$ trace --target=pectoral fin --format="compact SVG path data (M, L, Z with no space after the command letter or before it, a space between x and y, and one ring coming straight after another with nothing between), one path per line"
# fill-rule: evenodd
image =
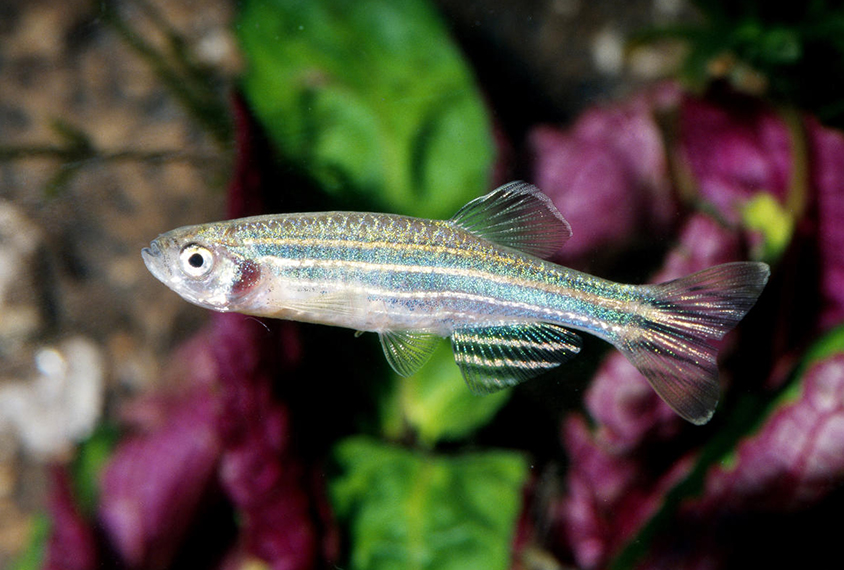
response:
M429 360L441 338L433 334L404 331L398 332L384 332L379 334L383 350L388 362L395 372L402 376L411 376Z
M279 310L277 315L270 315L283 317L290 313L295 313L299 315L342 315L346 316L354 314L354 308L350 295L342 291L321 293L314 293L298 298L286 299L277 305Z
M574 333L562 327L547 323L513 324L459 329L452 334L451 339L455 359L470 389L479 394L488 393L517 384L541 374L570 359L580 351L581 339Z

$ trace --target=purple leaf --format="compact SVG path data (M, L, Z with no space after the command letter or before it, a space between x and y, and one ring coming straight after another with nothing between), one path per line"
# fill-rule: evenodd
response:
M45 556L44 570L94 570L99 567L99 557L97 541L89 522L82 516L73 495L70 475L65 467L54 467L51 473L51 486L49 498L49 513L51 517L51 529Z
M552 200L573 228L573 236L559 254L561 261L576 265L584 263L587 256L594 256L597 250L623 251L630 247L631 240L640 239L646 230L651 236L666 232L675 217L677 206L672 197L664 142L655 114L676 102L679 94L673 85L667 84L652 92L616 106L596 108L582 115L571 129L564 131L548 126L537 127L530 133L528 143L535 158L533 167L534 181Z
M664 494L689 473L692 465L691 457L681 458L660 475L652 475L644 463L647 459L642 455L620 455L602 445L590 431L582 417L572 415L564 423L563 436L571 461L567 482L568 494L559 506L559 526L565 543L569 545L578 567L589 569L603 567L610 558L660 507Z
M821 327L827 328L844 320L844 222L844 157L844 136L838 131L823 127L813 120L807 121L812 162L812 181L817 193L817 215L818 251L820 259Z
M805 372L798 393L785 399L758 431L740 443L733 457L727 465L714 468L707 477L705 494L697 509L703 511L779 511L803 508L821 499L844 479L844 355L839 354L816 363Z
M99 512L105 532L119 556L132 568L165 568L185 545L185 537L200 523L200 519L219 498L221 488L242 522L240 543L243 553L263 560L275 568L305 570L314 567L319 551L319 533L313 514L317 509L311 494L313 488L306 469L291 449L289 418L285 406L273 399L271 369L295 356L276 345L278 337L255 320L241 315L216 315L211 326L175 354L171 368L184 388L169 394L156 394L130 407L128 413L140 432L122 441L104 471ZM213 545L219 549L228 547L225 543Z
M234 117L236 140L236 150L233 175L227 190L227 213L230 219L266 213L266 200L264 184L268 173L273 171L273 156L269 145L243 99L242 95L238 92L231 97L231 106Z
M220 381L223 394L223 409L221 432L224 442L220 475L223 488L241 515L246 549L252 554L268 562L276 569L305 570L314 566L317 557L318 543L312 512L308 481L302 465L292 452L287 409L272 399L271 377L256 368L250 349L261 342L243 326L243 318L236 315L220 315L217 319L220 337Z
M730 94L717 101L686 96L680 108L679 129L681 139L679 145L700 196L715 206L720 215L732 222L739 222L741 207L747 199L760 192L768 192L785 204L792 172L792 146L789 131L784 121L773 111L759 101L736 94Z
M158 569L168 566L190 528L201 504L213 487L220 450L220 443L215 426L217 403L213 394L203 387L198 387L178 397L179 405L171 406L162 424L149 432L132 436L121 442L102 474L100 501L98 512L106 534L118 554L130 567Z
M741 561L754 560L765 566L765 559L773 561L788 550L775 549L761 553L757 550L779 540L785 540L798 549L786 558L801 561L811 568L818 565L813 561L827 559L833 548L834 529L826 538L821 530L827 528L829 513L825 515L810 510L839 488L844 475L844 355L839 352L809 366L790 390L786 392L758 430L743 439L731 454L710 468L705 480L701 498L685 502L673 520L670 532L663 532L652 548L647 561L638 568L718 568L747 566Z

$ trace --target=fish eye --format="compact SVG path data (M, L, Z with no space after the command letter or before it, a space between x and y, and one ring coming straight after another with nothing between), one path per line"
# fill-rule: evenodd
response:
M206 275L212 269L214 260L212 253L208 248L195 244L189 244L182 249L180 256L180 260L182 269L188 276L196 278Z

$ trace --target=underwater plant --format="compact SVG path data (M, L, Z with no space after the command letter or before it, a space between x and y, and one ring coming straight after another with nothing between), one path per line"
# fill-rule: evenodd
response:
M403 379L384 365L377 342L342 331L230 314L215 315L194 337L173 351L163 389L143 396L121 412L121 425L105 427L80 446L74 463L53 471L49 529L42 545L45 568L273 568L297 570L331 567L379 570L385 568L725 568L748 562L824 560L838 543L823 519L844 504L844 228L844 135L792 100L742 91L720 77L697 90L672 80L584 111L571 125L532 124L523 140L510 140L495 126L470 68L434 9L422 0L309 1L249 0L241 3L235 28L248 67L230 104L236 140L234 169L227 193L227 217L298 211L344 209L391 211L426 217L445 216L503 181L500 173L515 170L540 187L573 227L573 235L553 261L630 282L663 282L721 263L754 259L771 265L771 281L745 321L719 343L723 399L712 421L702 428L683 421L660 399L622 355L598 344L554 375L482 398L469 393L445 343L418 373Z

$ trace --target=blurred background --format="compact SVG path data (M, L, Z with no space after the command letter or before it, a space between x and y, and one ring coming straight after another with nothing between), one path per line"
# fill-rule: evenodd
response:
M810 563L836 551L828 519L842 504L844 442L843 231L844 142L838 130L844 117L844 14L838 1L779 9L752 1L408 0L104 0L0 0L0 568L475 568L732 567L754 559ZM156 235L178 226L264 212L359 208L446 219L469 199L518 177L540 185L572 224L575 236L556 261L624 282L664 281L718 262L757 258L774 266L766 297L724 346L725 402L705 429L687 426L662 405L637 374L593 339L563 373L485 399L469 395L445 347L416 379L398 380L385 366L376 341L343 331L212 315L181 300L148 274L139 253Z

